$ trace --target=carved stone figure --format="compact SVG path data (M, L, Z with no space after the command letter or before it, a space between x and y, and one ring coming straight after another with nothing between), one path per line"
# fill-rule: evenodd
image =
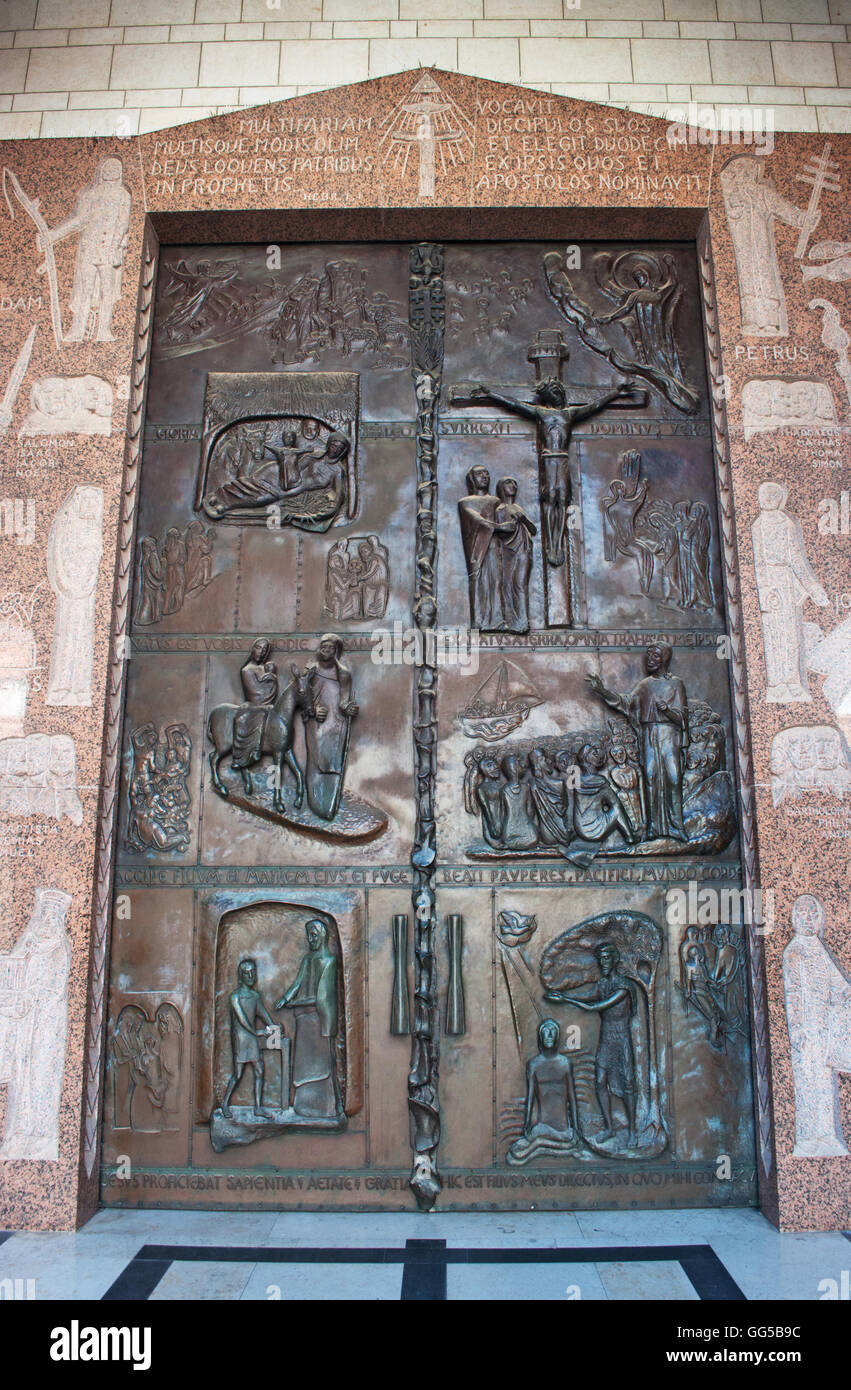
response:
M45 377L35 381L30 389L30 409L19 430L20 437L72 433L89 435L112 436L113 391L110 383L97 376L88 375L81 377Z
M795 1101L795 1144L792 1156L799 1158L845 1157L849 1152L842 1130L839 1104L838 1075L851 1072L851 981L824 943L826 916L822 902L810 894L797 897L791 910L792 937L783 951L783 973L786 1015L789 1034Z
M276 1011L291 1007L295 1015L295 1033L292 1058L293 1109L298 1116L307 1119L341 1119L343 1114L337 1075L334 1041L338 1026L337 957L329 947L327 925L319 918L307 922L305 927L308 949L302 960L296 979L274 1007Z
M0 814L16 816L39 815L59 820L66 815L75 826L82 825L83 811L77 787L75 744L69 735L30 734L22 738L13 738L0 741Z
M102 529L104 500L102 488L86 484L74 487L58 509L48 538L47 557L48 578L56 598L49 680L45 701L47 705L77 706L92 704L92 671L94 640L95 595L103 542Z
M31 681L37 681L36 666L36 646L32 628L33 612L41 585L36 585L29 595L18 593L8 593L0 597L0 740L24 735L26 709Z
M808 598L820 607L826 607L828 598L807 561L800 522L783 508L787 497L786 485L765 481L758 489L760 514L751 529L757 587L762 623L766 677L766 701L772 703L810 702L811 698L806 671L803 607Z
M851 242L825 241L812 246L808 252L809 259L819 263L800 266L804 283L816 278L823 278L836 284L851 279Z
M122 293L121 274L126 252L130 217L131 195L123 183L123 165L120 159L108 156L98 163L92 182L79 193L71 216L38 236L39 248L52 256L53 244L70 235L78 235L74 280L70 302L72 324L64 340L70 343L81 342L85 336L91 314L95 316L97 341L113 341L111 325L113 310Z
M0 403L0 435L4 434L12 423L14 408L27 371L38 326L36 323L31 329L19 351Z
M166 728L164 742L159 739L155 726L149 723L133 731L131 736L132 762L128 783L129 810L127 838L128 847L137 853L149 850L180 852L188 848L190 840L189 811L191 798L187 786L191 760L191 739L186 725L182 724Z
M665 644L648 647L645 657L646 675L629 695L622 696L608 689L597 675L588 676L589 687L630 722L639 738L647 818L646 831L650 838L667 837L685 841L687 837L683 819L682 790L685 752L689 741L687 697L683 681L668 674L673 650Z
M268 1030L276 1026L257 989L257 967L254 959L246 958L239 962L237 987L231 994L229 1000L232 1054L232 1072L227 1084L221 1107L222 1116L231 1120L230 1100L246 1068L251 1067L253 1075L254 1099L254 1114L271 1119L271 1112L263 1106L263 1088L265 1072L264 1058L258 1039L265 1038ZM256 1025L258 1016L265 1025L258 1029Z
M465 163L467 155L472 153L473 133L470 119L450 96L443 91L431 73L426 72L420 77L404 101L388 116L380 144L385 146L382 163L392 160L394 172L404 179L411 152L418 151L418 198L434 198L439 159L441 173Z
M0 1160L57 1161L59 1157L59 1113L65 1058L70 950L64 922L73 897L56 889L40 887L35 890L35 901L30 921L8 955L0 956L0 1079L7 1087L5 1120Z
M779 193L766 173L764 161L748 154L734 156L720 172L720 182L736 264L743 336L785 337L789 333L784 291L778 265L774 225L775 219L800 230L808 223L807 215ZM818 222L820 214L817 210L811 228Z
M839 730L829 725L797 726L778 731L771 742L770 767L773 806L777 806L787 799L798 800L805 791L827 792L841 800L851 791L851 770Z
M846 746L851 747L851 620L847 619L823 636L816 634L815 625L807 631L806 663L808 670L824 677L821 687L821 693L833 712L836 722L846 741Z
M513 1142L506 1155L507 1163L520 1166L541 1154L566 1154L577 1148L580 1134L573 1070L570 1060L559 1048L560 1030L556 1020L549 1018L542 1020L538 1028L538 1052L526 1065L526 1095L522 1137Z
M825 382L806 379L752 379L745 382L742 388L742 411L744 435L746 443L757 433L775 430L810 428L814 430L835 431L838 427L835 403L831 389Z
M113 1100L113 1128L149 1132L162 1132L179 1128L179 1103L182 1079L184 1025L180 1012L172 1003L166 1001L159 1004L152 1021L144 1008L136 1004L126 1004L118 1015L110 1042L108 1066L111 1073Z
M851 337L843 326L838 309L833 303L817 297L809 302L808 309L822 311L822 326L821 341L836 357L835 369L844 386L849 404L851 406L851 359L849 359L849 348Z

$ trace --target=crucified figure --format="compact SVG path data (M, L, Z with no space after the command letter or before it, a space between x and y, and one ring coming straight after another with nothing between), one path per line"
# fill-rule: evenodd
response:
M544 554L548 564L555 568L563 567L566 557L565 536L569 509L572 499L572 487L568 462L569 449L574 424L594 415L617 399L633 395L634 383L630 378L591 401L583 404L568 405L564 383L553 377L539 381L535 387L536 403L520 400L482 384L460 390L450 389L450 401L469 404L481 401L490 401L536 423L540 469L541 504Z

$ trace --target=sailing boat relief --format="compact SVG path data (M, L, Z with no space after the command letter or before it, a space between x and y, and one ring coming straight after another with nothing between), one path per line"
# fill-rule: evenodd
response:
M466 737L492 742L500 740L518 728L526 719L531 709L544 703L539 693L518 667L509 661L503 660L478 688L467 706L460 712L459 719Z

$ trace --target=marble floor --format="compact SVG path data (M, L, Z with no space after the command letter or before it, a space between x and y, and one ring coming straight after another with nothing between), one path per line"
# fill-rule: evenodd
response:
M0 1233L0 1298L104 1300L593 1300L668 1301L849 1298L851 1283L851 1233L779 1234L759 1213L750 1210L632 1211L545 1213L326 1214L135 1210L103 1209L77 1234Z

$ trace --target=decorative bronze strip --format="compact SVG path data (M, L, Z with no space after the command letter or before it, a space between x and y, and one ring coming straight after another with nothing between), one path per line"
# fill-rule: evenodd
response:
M142 445L145 393L153 314L153 299L157 267L158 241L152 230L147 228L143 249L136 336L134 350L113 602L112 631L106 695L106 715L101 766L102 776L93 898L87 1032L85 1057L82 1159L87 1176L91 1180L98 1154L109 935L112 893L113 851L120 779L122 713L130 626L130 609L136 515Z
M408 1092L413 1153L410 1184L421 1210L431 1209L442 1187L437 1168L440 1121L438 1094L439 1018L435 964L436 908L434 864L436 855L434 798L435 794L437 729L436 708L437 672L434 633L436 618L436 577L437 425L443 361L444 300L443 247L424 242L410 248L409 309L412 373L417 405L416 463L417 473L417 499L414 600L413 615L417 628L424 633L422 664L418 665L414 696L415 828L411 860L414 871L414 1011Z
M751 904L760 881L754 807L754 791L742 615L730 469L729 436L725 404L725 389L707 218L698 238L698 257L706 327L706 339L711 388L713 438L716 461L726 603L731 651L731 687L735 732L744 886ZM774 1165L771 1070L767 1031L768 1027L764 956L758 922L745 924L751 992L752 1050L756 1098L757 1152L763 1183L772 1173Z

